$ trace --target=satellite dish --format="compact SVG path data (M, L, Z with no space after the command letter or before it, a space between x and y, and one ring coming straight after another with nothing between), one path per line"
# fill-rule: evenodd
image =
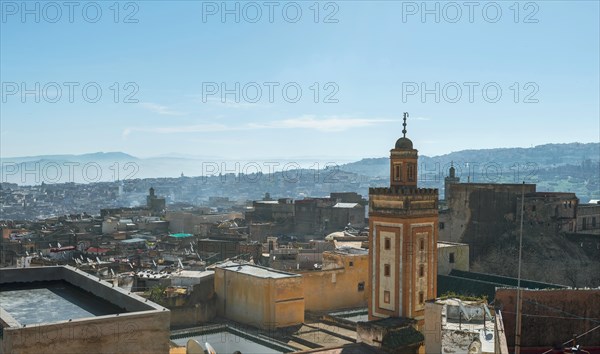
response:
M186 354L204 354L205 352L203 348L199 343L199 342L193 339L189 339L187 342L186 347Z
M207 342L205 344L207 352L209 353L207 354L217 354L216 350Z

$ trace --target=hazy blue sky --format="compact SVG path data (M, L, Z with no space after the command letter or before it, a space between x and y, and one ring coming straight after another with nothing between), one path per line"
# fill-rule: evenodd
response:
M547 143L598 142L600 138L599 85L599 1L475 2L428 2L423 9L422 2L372 1L227 2L224 9L222 2L170 1L104 2L47 3L1 1L1 79L2 83L1 156L120 151L141 157L174 153L246 159L263 158L324 157L343 160L386 156L401 132L402 111L410 112L408 134L421 154L436 155L464 149L503 147L526 147ZM422 89L431 90L423 98Z

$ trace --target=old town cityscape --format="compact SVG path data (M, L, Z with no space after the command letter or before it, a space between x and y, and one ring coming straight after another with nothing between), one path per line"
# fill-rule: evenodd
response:
M186 202L168 201L150 185L144 204L134 207L113 207L43 218L3 219L0 260L3 353L38 353L41 346L59 352L236 353L508 353L512 351L562 353L565 349L591 353L598 350L600 305L600 201L592 199L584 203L575 193L539 191L535 183L486 183L461 180L452 162L443 181L443 199L437 188L420 188L418 144L407 137L407 116L405 112L401 137L391 144L387 187L369 187L367 196L341 189L323 197L286 198L275 184L262 198L248 202L213 195L201 206ZM9 201L20 192L21 210L56 193L58 185L37 185L35 195L9 183L2 183L3 210L11 210ZM101 198L116 199L125 193L118 182L100 196L101 186L89 185L63 194L61 198L97 200ZM157 180L150 180L162 189L168 187ZM41 207L52 207L49 198ZM342 182L332 188L347 188Z
M282 0L144 0L0 0L0 354L600 354L600 1Z

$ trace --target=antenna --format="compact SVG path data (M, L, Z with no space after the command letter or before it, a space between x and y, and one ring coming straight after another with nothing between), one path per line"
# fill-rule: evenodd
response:
M408 112L404 112L403 121L403 131L402 129L403 136L405 139L407 133L406 126L407 126L406 121L409 115L409 113Z
M521 270L522 248L523 229L524 205L524 200L525 182L524 180L522 185L521 202L520 230L519 243L519 249L517 290L516 313L515 354L520 354L521 344L521 310L522 312L521 304L522 300L521 295Z

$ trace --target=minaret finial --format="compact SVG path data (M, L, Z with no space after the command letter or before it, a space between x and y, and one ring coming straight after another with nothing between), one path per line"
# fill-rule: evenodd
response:
M403 129L402 131L404 139L406 136L406 131L407 133L406 126L407 126L406 121L409 115L408 112L404 112L403 125Z

